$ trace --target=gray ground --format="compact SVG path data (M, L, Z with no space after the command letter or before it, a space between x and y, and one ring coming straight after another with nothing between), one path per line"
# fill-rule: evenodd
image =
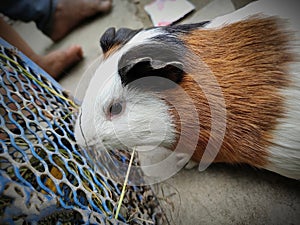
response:
M257 170L246 166L230 166L221 164L211 166L205 171L200 173L196 170L182 171L159 186L163 188L165 192L164 197L157 188L158 196L164 199L162 203L167 212L171 212L171 224L193 225L204 224L300 224L300 186L298 181L291 180L269 172ZM142 7L149 1L126 0L114 0L113 10L107 15L98 17L82 25L59 43L54 44L36 29L34 24L28 24L16 23L14 26L36 51L41 54L73 44L82 44L85 54L85 59L70 71L66 75L60 82L63 87L69 90L80 99L84 93L84 84L89 81L88 75L90 71L89 67L101 53L99 46L99 37L109 26L137 28L151 26L151 22ZM216 16L228 13L250 1L210 0L191 0L196 6L197 10L181 22L194 22L213 18Z

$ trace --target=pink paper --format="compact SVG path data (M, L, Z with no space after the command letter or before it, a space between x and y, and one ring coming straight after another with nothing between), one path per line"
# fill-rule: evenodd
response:
M189 2L185 0L156 0L151 3L147 5L144 7L146 11L150 16L154 26L165 26L173 23L182 18L187 14L195 9L194 5L193 5Z

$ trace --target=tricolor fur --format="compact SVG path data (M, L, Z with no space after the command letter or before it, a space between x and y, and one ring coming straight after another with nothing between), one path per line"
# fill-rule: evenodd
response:
M280 6L275 7L273 1L263 1L253 3L246 7L233 13L216 19L208 23L174 26L135 31L123 29L116 32L112 29L108 30L101 39L101 44L104 54L103 60L91 82L86 94L76 128L76 137L79 143L100 147L109 147L158 146L164 149L174 150L180 137L185 140L185 149L190 147L189 138L194 135L192 114L187 110L180 117L173 102L188 110L193 103L196 109L200 125L199 140L191 160L200 162L209 138L219 139L218 133L211 137L211 112L207 96L197 83L202 83L214 94L215 86L206 77L213 74L222 90L222 96L215 96L217 103L219 97L224 98L226 111L226 131L220 150L213 162L244 163L270 170L291 178L300 179L300 94L299 31L297 25L299 20L284 11L282 16ZM134 84L142 77L159 76L176 82L191 98L190 102L183 96L178 96L178 88L171 85L162 87L144 86L140 87ZM110 115L109 109L114 102L121 102L123 106L122 114L115 116ZM183 124L191 128L184 133L180 132ZM108 84L99 93L98 86L104 83ZM151 134L148 125L152 121ZM200 59L195 60L193 53ZM168 101L163 97L168 95ZM158 88L161 95L157 95ZM172 56L166 59L165 55Z

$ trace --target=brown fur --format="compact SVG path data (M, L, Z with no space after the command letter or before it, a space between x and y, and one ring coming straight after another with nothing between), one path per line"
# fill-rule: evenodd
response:
M123 45L119 44L116 44L111 47L110 48L108 51L104 52L103 57L105 59L109 58L109 57L119 50Z
M268 154L266 150L272 140L272 132L276 126L278 117L282 117L284 111L283 106L284 98L279 94L279 89L283 88L289 84L286 69L287 63L292 62L292 56L288 52L288 34L280 29L282 22L274 18L253 18L239 22L214 30L196 30L181 37L185 44L198 56L205 62L219 83L222 90L226 106L226 130L225 137L220 150L214 162L245 163L258 167L262 167L266 164ZM198 145L192 159L199 162L205 149L210 136L211 122L211 115L209 105L205 95L195 81L207 86L210 91L210 98L214 98L213 102L218 106L219 96L214 96L214 84L207 79L210 72L204 69L200 62L190 62L197 65L199 72L187 74L181 83L181 87L190 94L197 110L201 126ZM170 112L174 118L178 133L181 131L180 122L189 123L189 110L180 118L172 106ZM187 99L176 96L176 90L171 90L169 94L175 98L168 101L178 101L182 107L187 109L191 107ZM190 132L182 134L187 140L188 149ZM221 134L217 134L213 139L217 140ZM218 116L224 116L221 109ZM193 127L193 123L187 126Z

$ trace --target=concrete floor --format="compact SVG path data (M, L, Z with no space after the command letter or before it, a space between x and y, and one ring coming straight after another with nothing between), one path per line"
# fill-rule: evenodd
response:
M200 173L195 170L184 170L155 188L159 197L163 198L162 205L170 216L171 225L227 224L300 224L300 186L298 181L291 180L266 171L262 171L245 166L230 166L222 164L212 165L205 171ZM80 99L83 97L85 88L93 71L91 64L97 65L97 59L101 54L99 39L102 33L109 27L123 27L138 28L150 26L151 23L142 6L151 1L114 0L114 7L109 14L95 18L83 24L59 43L54 44L36 29L34 24L23 24L19 22L13 25L37 52L43 54L55 49L67 47L72 44L79 44L83 47L85 54L85 59L71 70L66 72L66 76L60 81L61 85ZM249 1L242 1L217 0L191 0L196 6L196 11L180 22L182 23L193 22L210 19L223 14L229 13ZM165 192L164 197L159 189L163 188Z

